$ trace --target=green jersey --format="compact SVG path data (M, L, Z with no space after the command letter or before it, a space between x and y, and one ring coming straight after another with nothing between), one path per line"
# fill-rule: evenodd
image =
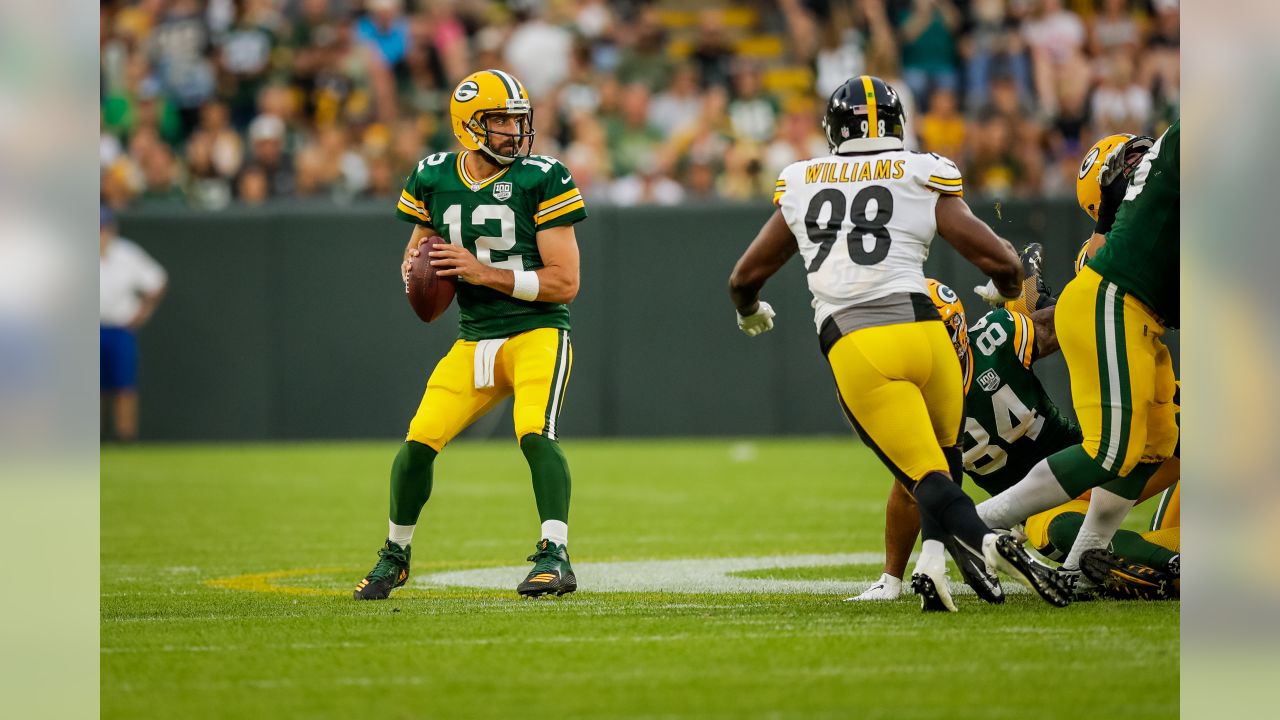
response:
M544 266L535 238L538 231L579 222L587 217L585 204L568 169L554 158L539 155L519 159L490 178L478 181L470 177L464 165L465 152L436 153L423 159L407 179L397 205L397 218L436 230L448 243L463 246L486 265L516 271L536 270ZM491 288L459 282L456 295L460 311L459 337L467 341L499 338L538 328L570 329L569 310L566 304L521 300Z
M1029 316L997 308L969 328L970 360L966 382L966 409L963 462L965 470L981 488L994 495L1017 483L1041 460L1082 440L1079 428L1059 412L1031 368L1035 352L1035 329Z
M1112 228L1106 237L1106 243L1087 265L1108 280L1143 302L1168 325L1176 327L1179 321L1180 141L1180 119L1175 121L1145 155L1133 174Z

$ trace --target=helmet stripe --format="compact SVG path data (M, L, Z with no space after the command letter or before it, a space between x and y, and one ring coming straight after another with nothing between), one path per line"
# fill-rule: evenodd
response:
M865 92L869 115L868 120L868 138L879 138L878 129L878 114L877 101L874 87L871 76L863 75L862 78L863 87Z
M510 99L520 99L521 97L518 87L513 78L509 75L501 70L491 69L489 72L498 77L503 83L508 93Z

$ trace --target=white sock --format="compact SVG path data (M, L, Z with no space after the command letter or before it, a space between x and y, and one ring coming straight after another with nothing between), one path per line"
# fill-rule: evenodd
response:
M980 518L988 527L1006 529L1024 521L1030 516L1071 500L1051 471L1047 460L1043 460L1032 468L1025 478L1009 489L975 506Z
M931 539L922 541L921 552L917 560L916 566L917 572L922 568L934 568L941 567L945 569L945 547L942 542L938 540Z
M1087 513L1077 536L1067 557L1062 564L1063 568L1071 570L1078 569L1081 556L1086 550L1107 547L1135 502L1098 487L1093 489Z
M398 525L389 521L389 526L388 539L392 542L402 547L408 547L411 543L416 525Z
M541 528L542 537L547 539L561 547L567 545L568 526L566 522L555 520L547 520L542 523Z

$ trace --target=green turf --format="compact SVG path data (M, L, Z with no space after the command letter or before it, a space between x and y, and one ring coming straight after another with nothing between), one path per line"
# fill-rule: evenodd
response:
M356 603L349 589L371 566L385 531L387 476L396 443L172 446L104 449L102 460L102 696L104 717L242 718L595 717L695 718L1174 717L1178 711L1178 605L1171 603L1086 603L1058 611L1025 594L995 608L966 595L956 616L922 616L914 600L874 605L843 603L840 596L592 592L591 576L583 574L579 594L557 600L521 601L510 591L404 588L387 603ZM565 442L575 479L570 544L575 562L841 553L880 550L887 477L870 453L848 440ZM515 442L456 443L437 460L436 489L414 540L414 573L520 564L538 536L527 469ZM837 565L747 572L741 576L796 579L872 579L878 567Z

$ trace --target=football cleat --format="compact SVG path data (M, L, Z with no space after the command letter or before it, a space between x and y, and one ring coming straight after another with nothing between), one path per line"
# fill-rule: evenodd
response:
M902 580L887 573L883 573L879 579L859 595L845 599L846 602L857 601L875 601L896 600L901 596Z
M939 556L935 561L927 563L918 562L915 571L912 576L911 586L914 593L921 597L921 612L958 612L951 595L948 579L946 575L945 560Z
M1057 607L1064 607L1070 604L1071 598L1069 588L1056 570L1036 561L1007 533L993 533L983 538L983 555L987 564L1011 576L1038 594L1047 602Z
M544 595L553 594L558 596L574 592L577 588L576 577L570 563L566 547L554 543L544 538L537 545L537 551L526 559L535 563L534 568L517 587L517 592L523 597L539 597Z
M1157 600L1170 599L1175 596L1173 586L1175 577L1159 569L1137 563L1129 562L1105 549L1090 549L1081 555L1081 570L1085 576L1097 584L1103 595L1117 599Z
M966 584L983 600L992 604L1004 604L1005 597L997 576L988 567L984 558L972 551L952 536L948 536L944 543Z
M388 539L378 553L379 559L372 570L358 583L353 592L353 598L357 600L379 600L388 598L391 590L403 586L409 576L411 547L402 547Z
M1098 588L1089 578L1084 576L1079 569L1072 570L1060 567L1056 571L1060 579L1068 590L1073 602L1091 601L1098 598Z

